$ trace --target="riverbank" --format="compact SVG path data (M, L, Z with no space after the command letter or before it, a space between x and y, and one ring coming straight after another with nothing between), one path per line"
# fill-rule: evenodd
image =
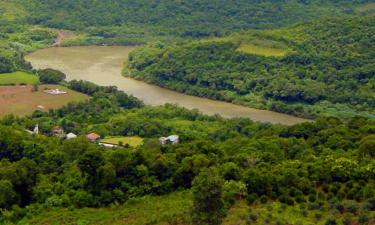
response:
M89 81L102 86L116 86L121 90L138 98L148 105L158 106L168 103L175 104L190 109L197 109L203 113L209 115L213 115L218 114L227 118L242 117L249 118L255 121L268 122L275 124L280 123L280 124L289 125L311 121L308 120L276 112L255 109L230 103L212 100L183 94L143 82L130 78L123 77L121 73L123 66L123 62L127 60L127 56L136 47L116 46L85 46L81 47L49 48L36 51L30 54L25 57L27 61L31 62L34 68L52 68L60 70L67 75L67 80L73 80L73 79Z

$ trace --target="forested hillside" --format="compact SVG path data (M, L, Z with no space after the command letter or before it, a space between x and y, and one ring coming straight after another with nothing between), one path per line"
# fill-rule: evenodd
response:
M329 1L315 0L305 1L293 0L281 1L269 0L265 1L247 0L233 1L209 0L176 1L164 0L158 1L140 0L136 1L130 0L106 0L102 1L82 0L31 0L25 1L13 0L29 12L27 20L34 24L39 24L50 27L84 31L94 35L110 38L125 36L129 38L136 36L142 39L141 35L150 33L154 36L170 35L188 37L217 36L223 35L229 32L252 28L261 29L277 27L298 22L306 21L316 18L327 16L349 15L359 13L354 9L361 4L372 1L365 0L347 1L349 0Z
M199 41L181 42L174 45L165 45L161 43L146 46L135 51L129 56L129 64L130 72L126 70L125 75L129 74L133 77L151 82L161 86L195 95L233 102L259 108L267 109L307 117L315 117L319 115L332 115L348 117L358 114L371 117L375 116L375 16L341 19L325 19L281 29L261 31L253 31L236 34L223 38L217 38Z
M375 224L375 27L374 4L372 0L108 0L0 0L0 75L15 76L25 82L25 76L36 80L29 82L30 91L37 92L39 82L60 84L62 89L85 93L83 100L65 105L61 108L39 111L23 117L8 115L0 118L0 225L44 225L67 224L93 225L148 224L198 225L269 224L334 225ZM130 55L124 74L185 93L316 119L312 122L288 126L256 122L243 118L225 119L219 116L209 116L173 105L148 106L114 87L101 87L85 81L63 81L66 75L53 69L35 70L23 58L25 53L53 45L57 35L66 32L75 37L62 45L117 44L143 44ZM162 137L178 134L178 141L170 143ZM137 139L137 144L122 141ZM119 140L110 145L106 140Z
M286 207L303 207L323 213L329 212L334 213L330 218L341 220L349 212L353 221L363 217L370 220L374 209L374 156L374 121L358 117L345 121L334 118L321 119L314 123L308 123L287 127L253 122L247 119L226 119L205 116L195 111L189 111L175 106L145 107L137 100L111 87L103 88L84 82L73 81L68 84L72 89L89 94L93 97L86 102L75 103L49 113L35 112L32 117L17 118L9 116L0 120L0 208L0 222L16 222L25 216L25 220L41 213L64 208L103 207L129 202L125 210L130 210L135 198L146 195L161 195L192 188L191 197L193 206L172 212L185 219L178 224L200 224L193 221L204 221L205 216L220 221L224 218L228 209L240 199L246 199L249 205L280 201ZM65 131L82 135L97 131L102 137L121 135L138 135L144 139L144 144L139 147L121 146L111 149L105 149L92 142L88 142L84 136L71 140L65 140L51 135L55 125L61 126ZM157 138L169 134L179 134L182 142L177 145L161 145ZM218 202L217 209L210 212L198 209L211 202L198 200L205 197ZM40 135L29 135L23 128L32 129L38 123ZM156 212L145 217L157 221L161 219ZM175 198L165 200L164 204L179 204ZM268 220L275 222L281 219L276 216ZM157 202L150 202L148 208L152 209ZM142 207L135 210L134 215L142 212ZM317 221L327 219L324 213ZM255 218L247 213L248 218ZM213 191L218 194L210 196ZM169 213L164 215L173 218Z

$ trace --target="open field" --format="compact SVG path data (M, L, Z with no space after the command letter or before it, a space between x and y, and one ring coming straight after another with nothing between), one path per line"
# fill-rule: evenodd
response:
M0 85L20 84L22 83L25 84L35 84L39 83L39 79L38 76L24 72L19 71L12 73L8 73L0 74Z
M57 85L39 85L39 91L35 92L32 92L32 86L28 86L0 86L0 116L8 114L12 114L21 116L30 114L36 110L47 111L50 109L53 109L61 107L66 104L73 101L80 101L90 98L83 94L70 90L65 87ZM64 91L66 91L69 93L62 95L52 95L44 93L43 90L46 88L51 89L55 89L57 88Z
M275 48L263 46L256 45L251 43L241 43L241 44L237 50L246 53L253 54L270 57L270 56L281 57L288 53L288 51L284 49Z
M164 196L159 197L149 196L129 200L126 204L122 206L97 209L89 209L87 208L75 210L60 209L50 210L47 212L30 219L26 219L18 224L23 225L62 225L117 225L140 225L151 224L155 225L178 224L189 224L188 219L190 207L192 203L190 195L188 192L179 192Z
M143 138L136 136L132 136L134 137L112 137L106 138L101 140L101 142L105 143L118 145L120 141L121 142L125 145L127 144L132 147L137 147L143 144Z

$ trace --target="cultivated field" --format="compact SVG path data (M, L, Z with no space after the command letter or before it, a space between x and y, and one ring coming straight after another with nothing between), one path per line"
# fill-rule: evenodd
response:
M101 140L101 142L105 143L118 145L121 141L125 146L127 144L132 147L136 147L142 145L143 143L143 138L136 136L132 136L134 137L112 137L106 138Z
M0 85L4 85L19 84L23 83L24 84L35 84L39 83L39 79L38 76L24 72L19 71L17 72L0 74Z
M62 86L56 85L39 85L39 91L33 92L31 84L28 86L0 86L0 117L8 114L12 114L20 116L25 115L29 115L36 110L47 111L50 109L53 109L61 107L66 104L73 101L80 101L90 98L83 94L76 92L70 90ZM47 94L42 91L45 89L55 89L57 88L67 92L67 94L61 95L53 95Z

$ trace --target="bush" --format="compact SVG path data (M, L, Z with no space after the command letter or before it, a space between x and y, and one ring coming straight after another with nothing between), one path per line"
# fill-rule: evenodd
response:
M66 75L60 71L52 69L45 69L43 70L39 70L38 73L40 80L42 83L51 84L57 84L63 81L66 77Z
M327 220L325 223L325 225L337 225L336 219L332 218L328 219Z
M359 224L363 224L363 225L368 223L370 219L368 215L366 214L360 214L358 218L358 220Z
M370 211L374 211L375 209L375 198L372 198L368 199L365 205L365 208Z
M246 199L248 203L248 204L252 204L257 200L258 196L257 195L253 193L253 194L248 195Z

